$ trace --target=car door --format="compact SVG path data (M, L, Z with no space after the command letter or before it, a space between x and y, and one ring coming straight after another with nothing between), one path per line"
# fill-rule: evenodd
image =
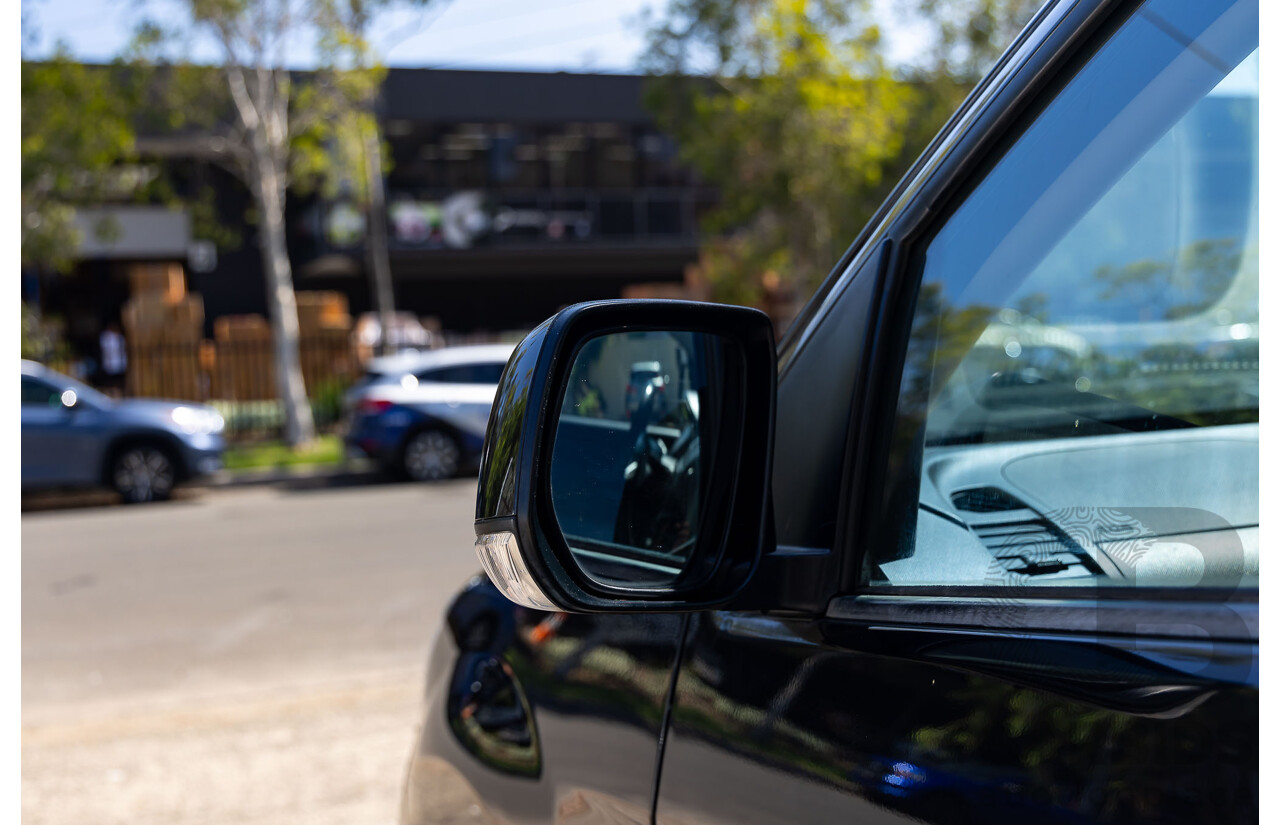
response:
M691 618L672 701L656 807L658 823L1258 821L1257 5L1149 0L1138 4L1061 4L1045 11L1017 51L944 138L782 350L774 479L776 554L813 558L811 578L776 586L794 600L795 611L702 613ZM826 407L846 416L847 451L830 450ZM841 378L822 384L823 367Z
M428 669L427 708L405 785L400 821L406 823L465 822L648 823L657 773L659 734L685 621L675 614L595 615L536 611L513 604L486 579L477 577L448 609L445 634L449 641L437 640Z
M90 483L95 480L94 468L89 466L97 452L92 448L93 428L85 425L94 414L87 410L73 410L63 403L62 390L34 376L23 375L21 400L22 486L27 487Z
M476 362L450 365L421 371L415 376L428 401L416 406L422 411L446 423L468 442L467 449L476 452L482 443L495 390L505 363Z

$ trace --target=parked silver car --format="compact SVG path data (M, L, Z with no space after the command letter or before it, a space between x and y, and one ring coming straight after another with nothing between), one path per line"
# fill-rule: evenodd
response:
M211 407L183 402L146 399L113 399L71 378L24 359L21 366L22 490L45 488L103 486L114 488L127 503L167 499L177 484L221 469L224 446L222 417Z

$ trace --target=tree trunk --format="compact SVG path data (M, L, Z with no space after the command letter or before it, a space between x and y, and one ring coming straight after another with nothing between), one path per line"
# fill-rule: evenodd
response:
M373 287L374 305L378 315L381 332L378 350L383 356L391 351L389 339L394 323L394 299L388 255L385 198L382 170L381 145L376 128L365 128L364 141L368 189L367 234L368 261Z
M285 413L284 441L293 448L314 439L314 424L302 374L299 349L299 323L285 236L283 172L271 157L264 158L260 155L255 158L255 180L252 188L259 217L259 240L267 284L267 299L272 327L273 351L277 388Z

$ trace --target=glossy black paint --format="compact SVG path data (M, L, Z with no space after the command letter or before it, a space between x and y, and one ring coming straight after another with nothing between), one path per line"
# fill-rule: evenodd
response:
M685 619L675 614L570 614L541 612L513 605L482 577L475 578L455 600L447 613L447 630L436 637L428 665L425 716L405 787L401 817L403 822L647 822L652 805L658 761L658 741Z
M1179 594L1151 594L1167 601L1167 615L1112 605L1084 632L1079 611L998 593L979 609L923 616L889 600L857 602L860 565L881 500L887 426L896 396L904 318L910 317L912 283L895 277L919 232L955 197L1063 67L1087 56L1091 38L1132 12L1134 2L1050 2L884 204L780 347L777 450L765 527L767 552L741 604L690 614L549 615L514 607L485 582L473 582L449 615L492 615L497 632L475 631L478 648L457 631L437 638L429 668L424 728L406 786L404 822L464 821L475 804L477 821L690 823L905 822L1165 823L1258 821L1258 657L1256 600L1181 602ZM493 730L460 731L461 708L487 706ZM485 747L514 755L504 768L482 754ZM1155 634L1139 630L1141 621L1164 622ZM560 642L533 643L549 629Z
M694 617L676 688L656 821L662 823L907 822L1254 822L1258 820L1257 783L1258 702L1253 648L1238 651L1233 673L1245 683L1207 679L1196 671L1208 652L1189 648L1160 662L1075 638L1027 638L861 627L852 624L766 618L757 614L711 613ZM1120 683L1151 688L1121 711L1097 690ZM998 672L994 663L1020 663L1019 673Z

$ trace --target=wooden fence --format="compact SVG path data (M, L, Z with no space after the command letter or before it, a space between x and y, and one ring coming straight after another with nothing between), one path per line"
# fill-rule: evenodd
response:
M272 343L269 336L218 341L212 340L128 343L127 396L174 399L210 403L219 408L227 420L227 432L230 437L267 433L278 427L282 418L277 391ZM299 352L305 386L318 427L335 425L340 414L341 395L359 375L359 367L349 334L336 330L322 330L320 334L304 336L299 340Z

